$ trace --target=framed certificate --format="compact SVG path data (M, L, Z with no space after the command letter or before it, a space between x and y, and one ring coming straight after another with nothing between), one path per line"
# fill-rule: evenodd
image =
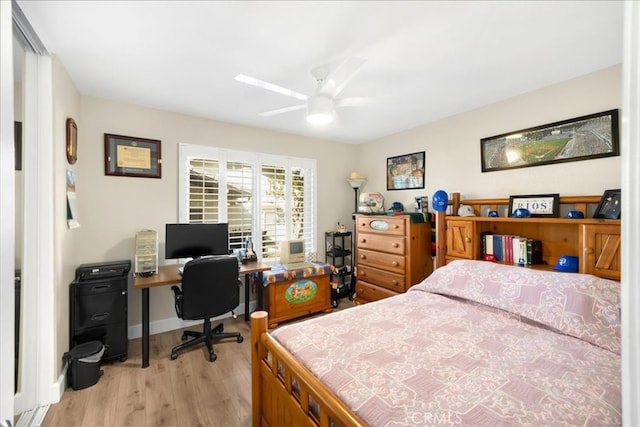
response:
M161 141L149 139L117 135L109 134L104 134L105 152L105 175L137 177L161 178Z

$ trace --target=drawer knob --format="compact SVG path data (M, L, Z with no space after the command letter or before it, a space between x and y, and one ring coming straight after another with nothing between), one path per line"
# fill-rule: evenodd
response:
M392 264L392 266L396 267L400 264L396 261L393 261Z
M399 247L399 245L396 241L396 243L394 243L393 242L392 247L397 248Z
M586 254L592 254L594 253L594 249L592 248L585 248L584 251Z
M471 242L471 238L467 237L466 236L465 241L466 243L470 243Z
M366 276L366 272L362 271L361 270L360 276L362 277Z
M400 228L399 227L399 225L395 224L394 227L396 229Z
M396 280L392 280L392 284L394 285L398 285L398 281Z
M361 259L366 259L366 255L362 254L360 256Z
M366 241L366 239L365 238L361 238L360 241L361 243L365 243Z

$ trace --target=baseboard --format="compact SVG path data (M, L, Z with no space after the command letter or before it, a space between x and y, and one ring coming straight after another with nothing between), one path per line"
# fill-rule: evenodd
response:
M184 321L176 317L158 320L150 322L149 327L149 335L152 335L192 326L201 324L201 321ZM140 338L142 335L142 325L139 324L128 326L128 338L131 339ZM244 303L241 303L234 312L237 316L244 316ZM231 317L231 312L226 314L212 319L213 321L220 320ZM256 304L253 300L250 304L250 309Z
M45 417L50 405L41 405L23 412L22 413L16 424L16 427L40 427Z

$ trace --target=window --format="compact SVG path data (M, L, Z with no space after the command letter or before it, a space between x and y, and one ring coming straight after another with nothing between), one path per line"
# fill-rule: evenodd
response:
M303 238L308 251L316 248L316 205L315 201L316 187L316 160L236 151L209 147L180 144L179 191L179 222L229 222L229 243L232 250L243 248L248 238L252 238L253 246L262 261L276 261L278 256L278 242L290 238Z

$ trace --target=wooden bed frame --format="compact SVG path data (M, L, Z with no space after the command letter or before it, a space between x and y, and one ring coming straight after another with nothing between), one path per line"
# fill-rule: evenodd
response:
M328 427L332 425L343 426L365 426L365 423L348 408L274 339L267 333L268 313L264 311L258 311L251 314L252 374L252 426L317 426Z
M268 312L258 311L251 314L252 376L252 423L253 427L264 426L280 427L285 426L365 426L364 422L354 413L308 370L304 367L282 346L268 334ZM445 265L446 241L444 237L446 228L445 215L437 215L437 238L436 267ZM599 196L583 196L581 197L560 197L560 203L574 204L578 210L586 211L586 204L599 202ZM488 206L493 209L500 205L508 204L509 199L475 199L464 200L464 204L472 205L478 216L480 206ZM452 193L449 202L455 213L461 203L459 193Z

